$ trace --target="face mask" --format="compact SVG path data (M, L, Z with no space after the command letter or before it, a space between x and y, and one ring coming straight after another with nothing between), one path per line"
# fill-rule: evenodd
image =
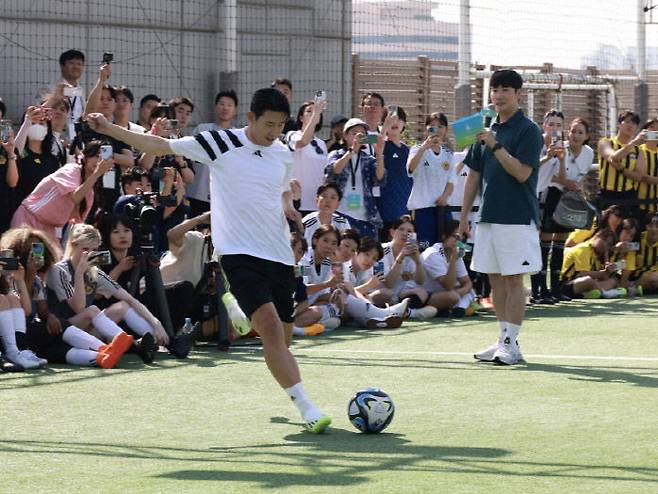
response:
M36 141L43 141L48 133L48 129L47 126L40 124L33 124L28 130L28 139Z

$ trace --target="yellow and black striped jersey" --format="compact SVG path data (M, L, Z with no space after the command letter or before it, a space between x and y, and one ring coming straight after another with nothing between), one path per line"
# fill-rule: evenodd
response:
M603 157L599 155L599 179L601 190L610 191L622 192L636 189L638 183L626 177ZM635 146L626 156L622 161L623 167L629 170L635 170L637 163L637 157L639 153L639 147ZM609 141L613 151L621 149L624 145L618 141L618 136L603 139Z
M636 254L635 267L637 271L658 271L658 241L657 241L649 245L647 232L646 231L641 234L640 245L640 249Z
M652 200L653 202L649 204L640 204L640 208L646 211L655 212L658 208L658 184L652 184L644 182L640 182L637 189L638 199L645 200ZM646 173L648 176L658 178L658 150L651 150L647 148L646 144L640 145L640 152L644 154L646 165Z
M561 280L567 282L577 278L579 272L590 271L597 271L603 269L603 263L598 257L592 246L590 240L579 244L571 248L565 250L561 274Z

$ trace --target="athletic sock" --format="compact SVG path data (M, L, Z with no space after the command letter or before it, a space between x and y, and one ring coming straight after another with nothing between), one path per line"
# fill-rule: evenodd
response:
M515 345L517 341L519 333L521 329L521 325L517 325L512 323L508 323L507 326L507 338L509 338L509 344L511 344Z
M606 290L602 290L601 293L601 297L606 299L613 298L622 297L624 293L624 291L623 291L618 288L611 288L613 289Z
M61 336L64 342L73 347L79 349L96 351L105 344L102 341L90 334L74 326L68 326Z
M390 310L380 308L360 298L348 294L346 298L345 311L346 309L347 314L353 317L358 321L364 321L375 318L380 319L386 318L389 314Z
M129 308L126 312L123 318L125 322L134 332L140 336L142 336L147 333L153 333L153 330L150 324L132 308Z
M16 342L17 348L21 351L27 349L26 324L26 317L25 312L23 308L13 308L9 310L12 314L14 326Z
M548 292L547 285L547 272L548 258L551 251L551 247L552 245L551 241L540 241L542 265L541 270L538 274L538 280L539 284L540 294L544 294Z
M504 321L498 321L499 325L499 335L498 342L501 344L507 335L507 327L509 323L508 323Z
M73 365L82 366L93 366L96 364L97 352L90 350L83 349L79 348L72 348L66 353L65 357L66 363Z
M551 251L550 274L551 289L553 293L556 293L560 284L560 275L563 262L564 252L564 241L553 241L552 251Z
M291 387L285 389L285 391L297 407L302 417L305 422L312 422L318 420L323 414L310 400L306 394L302 383L301 381Z
M92 319L92 324L101 335L106 338L110 341L117 335L124 331L113 321L106 316L102 311Z
M17 346L16 339L13 316L11 309L0 311L0 338L4 346L5 353L8 355L19 351Z

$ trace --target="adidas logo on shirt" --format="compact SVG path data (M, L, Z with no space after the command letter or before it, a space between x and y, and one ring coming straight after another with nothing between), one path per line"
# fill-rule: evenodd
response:
M253 154L257 156L262 157L262 154L260 150L256 150Z
M398 154L396 153L394 153L392 157L395 158L399 158Z

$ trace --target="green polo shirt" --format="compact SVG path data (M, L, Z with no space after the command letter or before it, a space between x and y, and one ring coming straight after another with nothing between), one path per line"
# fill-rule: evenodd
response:
M540 153L544 144L541 131L538 126L524 115L520 108L510 119L501 124L498 116L490 128L498 141L503 145L506 151L522 163L533 168L531 175L524 183L520 183L511 175L507 173L488 146L478 143L471 146L464 162L470 168L480 173L480 188L482 199L479 209L481 216L480 221L486 223L529 225L533 220L539 228L539 208L536 190L537 186Z

